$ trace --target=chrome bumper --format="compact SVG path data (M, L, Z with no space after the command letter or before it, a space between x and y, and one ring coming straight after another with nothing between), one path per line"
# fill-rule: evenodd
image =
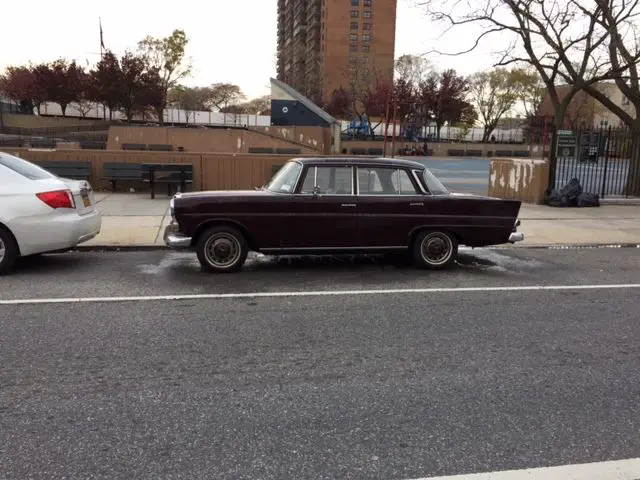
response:
M514 232L510 234L508 242L513 243L519 242L524 240L524 233L520 232Z
M165 229L163 237L166 245L172 248L189 248L191 245L192 238L184 235L178 232L175 224L169 224Z

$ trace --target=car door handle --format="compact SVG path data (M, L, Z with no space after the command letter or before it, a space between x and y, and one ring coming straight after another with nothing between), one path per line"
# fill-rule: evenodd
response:
M412 202L411 201L410 206L424 206L424 203L422 202Z
M341 206L344 207L354 207L357 205L354 203L342 203Z

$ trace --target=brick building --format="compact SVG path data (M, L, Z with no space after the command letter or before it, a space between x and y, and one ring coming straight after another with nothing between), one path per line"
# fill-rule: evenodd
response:
M286 83L317 103L328 100L334 90L340 87L348 89L359 89L366 85L373 85L377 81L389 81L393 78L397 0L278 0L278 56L277 79Z

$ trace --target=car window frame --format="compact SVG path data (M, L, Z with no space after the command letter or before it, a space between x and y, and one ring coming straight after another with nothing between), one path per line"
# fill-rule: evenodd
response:
M374 165L357 165L355 174L357 191L357 196L370 197L396 197L401 198L413 196L419 196L424 194L422 185L418 182L417 182L412 173L410 174L407 168L402 166ZM401 194L399 189L393 194L387 193L360 193L359 169L368 170L385 169L398 171L402 170L406 173L414 188L415 193L411 194ZM397 186L399 187L399 181Z
M354 180L354 174L355 170L354 165L342 164L309 164L302 167L304 167L298 179L298 184L295 190L295 194L299 196L326 196L332 197L356 196L356 186ZM307 177L308 172L312 169L316 169L319 168L346 168L350 169L350 177L351 193L344 194L328 193L322 193L318 194L310 193L304 193L301 191L304 183ZM314 180L314 185L317 180L317 169L316 171L316 180Z

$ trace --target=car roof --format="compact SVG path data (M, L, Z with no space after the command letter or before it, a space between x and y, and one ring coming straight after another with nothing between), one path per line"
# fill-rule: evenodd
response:
M305 164L342 163L347 163L353 165L365 165L388 166L402 167L420 169L425 169L425 166L417 162L403 159L385 157L371 158L344 156L325 156L321 157L305 157L293 158L292 161L296 161Z

